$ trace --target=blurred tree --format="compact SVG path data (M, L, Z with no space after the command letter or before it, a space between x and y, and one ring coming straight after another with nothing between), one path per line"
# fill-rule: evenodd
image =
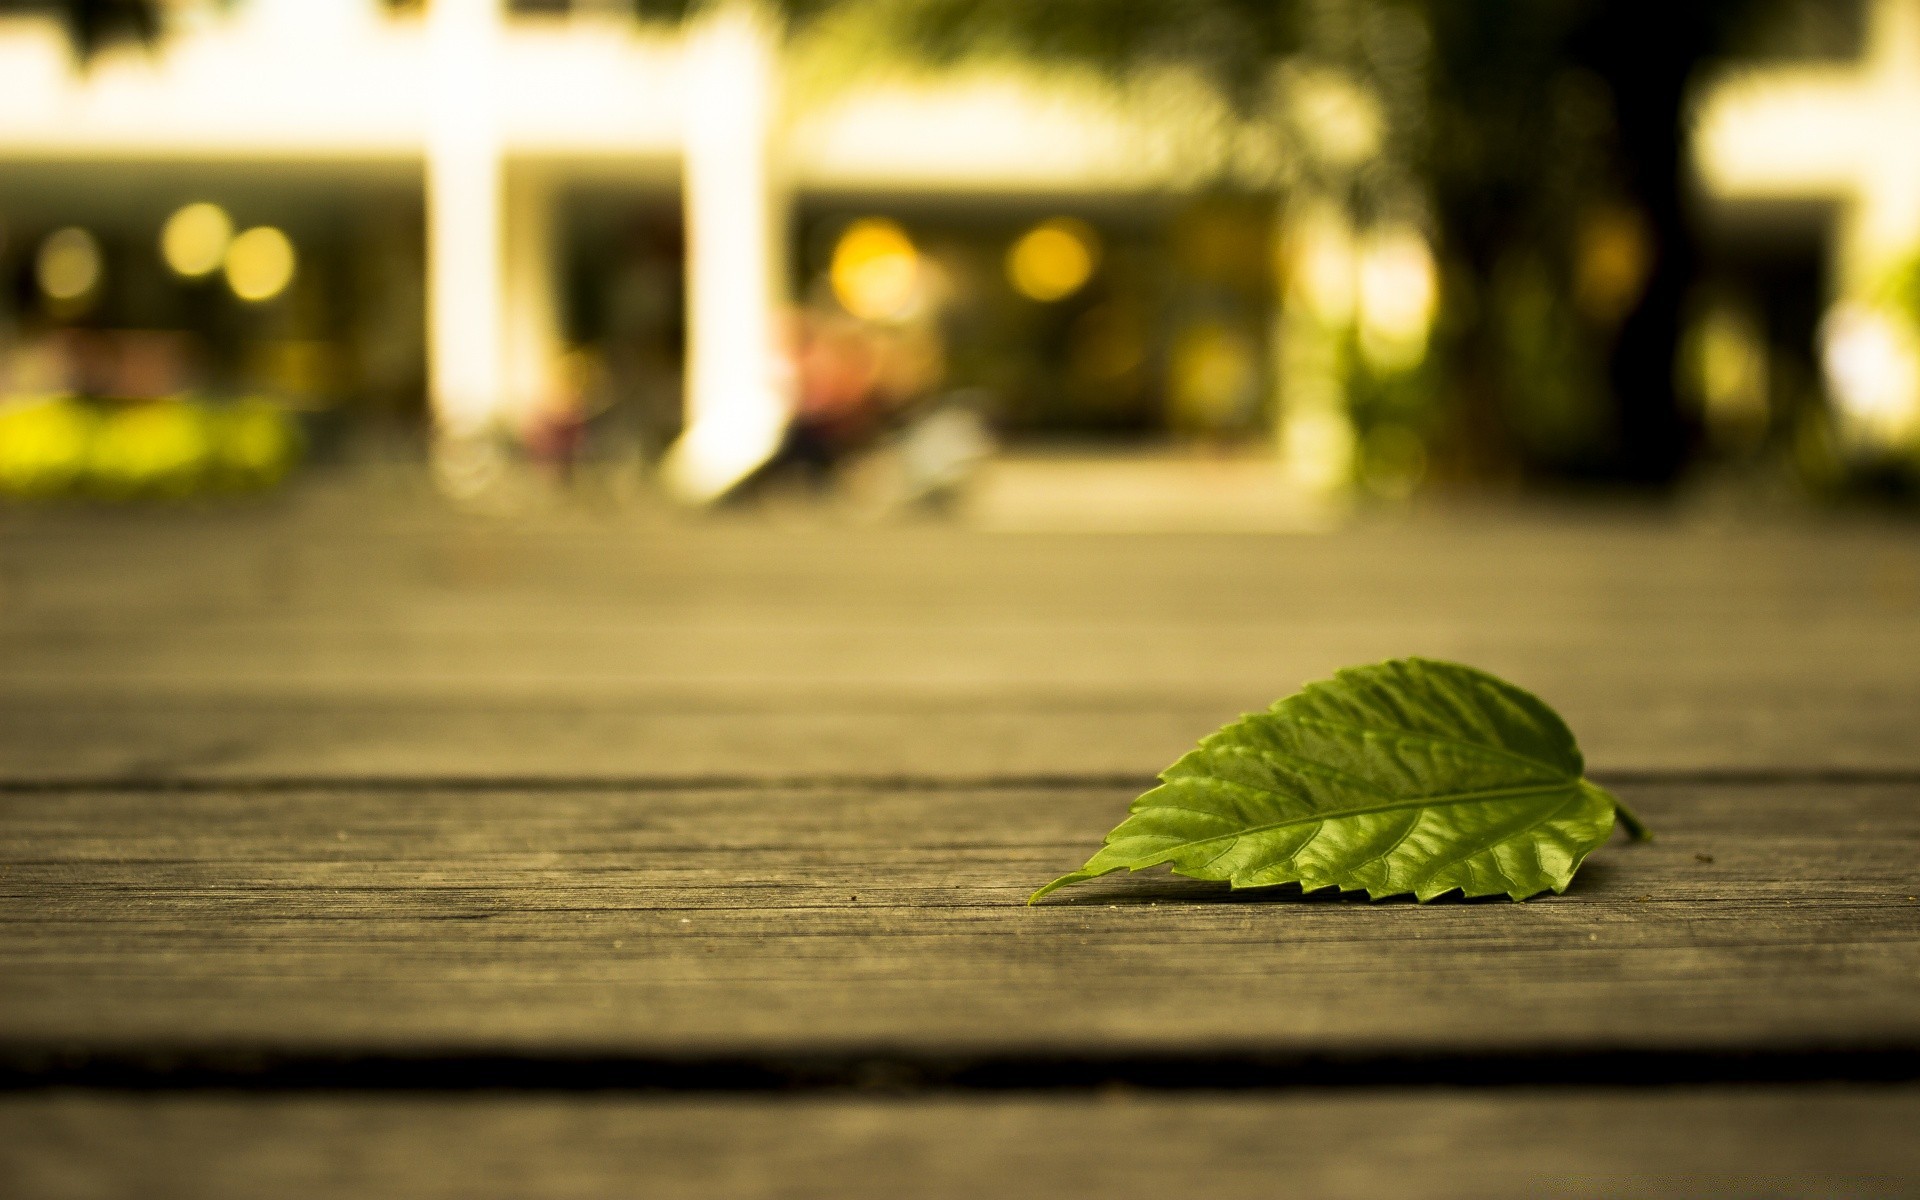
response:
M62 20L75 53L82 61L89 60L97 51L114 42L131 41L150 44L158 37L161 29L159 0L0 0L0 13L50 13Z
M1474 301L1459 318L1451 380L1455 412L1473 433L1496 424L1536 466L1650 482L1670 480L1682 466L1695 436L1675 396L1673 367L1685 298L1697 273L1695 239L1683 208L1683 96L1695 67L1722 48L1754 4L1747 0L1718 0L1682 5L1584 0L1436 0L1423 6L1432 37L1431 134L1423 158L1449 253Z

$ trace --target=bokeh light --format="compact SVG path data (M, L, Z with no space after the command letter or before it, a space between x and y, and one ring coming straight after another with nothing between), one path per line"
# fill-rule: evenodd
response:
M1719 301L1706 309L1687 333L1683 361L1690 386L1696 394L1708 436L1721 447L1749 450L1765 438L1770 419L1768 348L1764 331L1755 314L1743 307Z
M92 234L78 227L67 227L54 232L43 242L36 260L36 279L41 290L50 300L69 304L81 301L93 294L102 280L104 269L100 246Z
M1381 370L1407 370L1423 361L1438 295L1437 271L1427 240L1414 227L1398 226L1376 231L1365 238L1358 258L1357 285L1361 347L1370 363Z
M264 302L281 294L291 282L297 269L294 246L283 232L271 226L260 226L248 230L234 238L225 256L225 272L229 285L237 296L249 302Z
M1283 74L1282 89L1294 124L1301 132L1304 144L1320 161L1342 168L1356 167L1379 153L1386 135L1386 119L1379 96L1349 73L1331 67L1293 64Z
M1243 423L1250 407L1257 403L1260 384L1258 349L1244 332L1216 322L1201 322L1184 331L1172 345L1169 384L1170 419L1177 428L1200 434L1224 430Z
M220 482L232 488L265 488L279 482L299 459L303 448L300 430L283 408L263 398L255 397L239 401L218 412L212 421L212 470Z
M85 470L95 420L90 412L69 398L56 396L11 401L0 405L0 493L35 496L56 494L71 486Z
M1845 431L1855 440L1885 447L1905 440L1920 432L1920 339L1904 321L1867 305L1848 302L1837 305L1824 321L1821 331L1823 365L1831 394Z
M232 222L225 210L212 203L200 202L187 205L175 211L163 226L160 244L162 258L174 272L187 278L199 278L218 270L225 260L233 237Z
M0 401L0 496L43 498L73 495L112 500L135 500L250 491L275 486L300 462L306 445L300 426L283 404L258 396L221 404L183 396L136 402L97 402L56 394Z
M210 424L200 407L169 400L131 406L103 417L91 441L88 469L89 482L103 494L111 497L154 496L185 496L194 491L211 451Z
M1352 231L1343 213L1328 205L1311 205L1295 220L1292 232L1289 279L1304 307L1328 327L1345 327L1353 319L1356 300L1356 252Z
M1009 280L1020 293L1035 301L1050 302L1066 298L1085 285L1098 264L1099 241L1093 230L1083 222L1069 218L1057 218L1040 223L1021 237L1009 251L1006 266Z
M1333 494L1343 488L1352 477L1356 446L1356 435L1351 421L1344 412L1327 406L1302 404L1299 412L1290 412L1283 427L1282 456L1284 474L1294 485L1311 494Z
M897 223L879 217L855 221L842 235L833 251L829 278L836 298L851 315L873 321L899 321L914 315L922 298L921 258L909 236Z
M1622 320L1639 300L1652 270L1654 254L1651 234L1643 217L1634 209L1617 206L1603 206L1584 218L1577 233L1574 257L1573 298L1577 307L1592 319L1609 327Z

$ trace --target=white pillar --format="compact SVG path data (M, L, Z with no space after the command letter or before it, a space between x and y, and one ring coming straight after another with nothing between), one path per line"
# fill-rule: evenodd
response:
M494 101L495 67L502 0L432 0L428 16L430 110L426 168L428 354L430 401L437 433L451 440L478 436L498 420L506 398L503 333L501 157Z
M1920 116L1920 0L1874 0L1868 5L1866 38L1869 82L1863 111L1855 118L1878 126L1878 151L1861 164L1863 176L1841 224L1838 260L1838 290L1844 295L1866 297L1877 291L1890 264L1904 260L1920 245L1920 155L1911 150L1911 122Z
M686 430L663 461L663 482L681 499L699 504L719 497L767 460L780 444L790 412L790 386L779 350L783 230L776 227L781 214L769 163L769 130L774 100L774 35L748 2L724 5L693 28L688 35L684 185L687 234L688 340Z

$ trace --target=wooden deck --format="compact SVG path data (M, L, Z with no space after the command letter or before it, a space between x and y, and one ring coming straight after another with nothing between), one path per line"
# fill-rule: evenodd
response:
M935 525L870 530L739 518L684 524L624 511L475 518L365 487L310 491L256 510L0 513L0 1138L0 1193L9 1196L507 1195L888 1196L1213 1194L1912 1194L1920 1188L1920 680L1920 526L1857 515L1713 525L1662 512L1463 512L1369 521L1335 535L992 535ZM1081 860L1154 772L1219 723L1341 666L1410 652L1474 662L1535 689L1568 716L1594 768L1659 830L1657 842L1607 846L1562 898L1423 905L1229 893L1161 874L1105 879L1028 909L1026 893Z

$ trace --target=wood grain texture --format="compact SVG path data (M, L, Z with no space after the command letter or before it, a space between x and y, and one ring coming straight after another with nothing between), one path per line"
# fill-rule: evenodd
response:
M878 529L785 528L743 519L692 526L581 512L478 521L364 492L300 494L279 508L197 513L17 512L0 520L0 776L527 775L680 776L885 772L960 778L999 773L1152 773L1209 728L1341 666L1411 653L1469 661L1535 689L1566 714L1599 769L1920 768L1920 542L1907 527L1858 519L1707 528L1653 515L1472 513L1369 523L1329 536L996 536L936 525Z
M1119 1094L1104 1098L680 1100L610 1097L133 1097L78 1094L0 1098L0 1189L16 1200L243 1200L259 1197L538 1197L915 1198L1205 1195L1223 1200L1290 1195L1325 1197L1652 1196L1902 1196L1920 1176L1920 1093L1912 1089L1818 1088L1792 1092L1740 1089L1585 1094L1554 1091L1182 1097Z
M1283 684L1212 697L1029 692L1023 695L957 691L936 697L874 689L856 695L795 692L741 698L695 689L662 689L657 696L586 699L543 695L512 697L192 694L131 687L96 696L22 689L0 699L0 777L27 780L485 779L788 779L866 775L966 781L1008 776L1150 779L1204 734L1319 674L1302 666ZM1825 679L1784 699L1754 703L1752 685L1726 685L1726 695L1647 704L1629 688L1614 696L1594 694L1591 682L1574 677L1550 696L1585 695L1562 705L1598 772L1920 774L1920 712L1905 701Z
M252 508L178 512L0 511L0 1049L15 1068L36 1056L146 1055L164 1089L174 1051L419 1061L460 1054L613 1061L657 1055L1025 1056L1446 1057L1544 1079L1565 1063L1874 1048L1910 1064L1920 1048L1920 737L1920 542L1909 527L1859 518L1720 526L1649 514L1465 512L1366 522L1333 536L995 536L935 525L865 530L575 511L475 520L359 483ZM711 1096L24 1092L0 1098L0 1193L10 1196L681 1195L773 1196L1169 1194L1203 1179L1211 1195L1544 1194L1912 1194L1916 1090L1797 1086L1759 1089L1330 1091L1219 1095ZM1553 702L1662 838L1603 849L1566 895L1514 907L1235 896L1161 875L1103 880L1040 909L1020 905L1032 887L1081 861L1145 779L1219 723L1341 666L1408 653L1465 660L1510 677Z
M70 1047L262 1046L325 1053L477 1052L611 1054L910 1051L924 1053L1233 1052L1419 1054L1920 1047L1919 785L1641 785L1625 795L1661 833L1658 842L1604 847L1563 898L1422 906L1236 893L1159 874L1107 878L1028 909L1027 892L1083 857L1131 798L1116 788L898 790L882 787L540 791L83 792L0 794L0 1033L17 1042Z

